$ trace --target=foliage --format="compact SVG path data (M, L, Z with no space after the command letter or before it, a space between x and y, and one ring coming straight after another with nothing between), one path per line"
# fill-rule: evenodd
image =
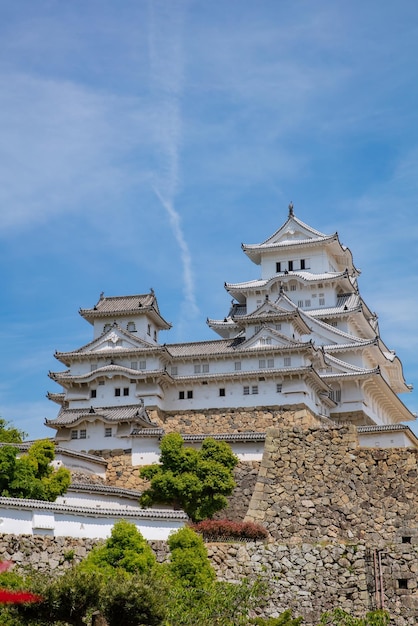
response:
M94 548L87 557L81 564L82 569L89 571L96 569L109 573L114 569L121 569L129 573L142 573L146 572L154 567L156 562L155 556L152 550L135 525L124 520L121 520L115 524L111 531L111 535L106 541L104 545Z
M227 506L226 496L231 494L235 486L233 475L233 470L238 461L228 444L208 438L203 442L200 450L184 446L183 438L177 433L171 433L164 436L161 442L161 452L160 463L145 467L140 470L140 476L151 481L151 487L142 494L140 501L141 505L145 507L150 506L156 502L167 502L182 507L193 521L197 521L212 517L216 512Z
M71 481L70 473L66 468L53 469L50 463L54 458L54 444L46 440L41 440L34 443L29 449L27 453L18 457L18 448L8 444L0 449L0 496L23 498L28 498L51 501L66 491Z
M79 566L68 570L62 575L51 581L50 577L44 574L36 574L31 577L32 589L43 596L42 603L32 606L17 607L17 614L23 618L23 623L34 625L50 626L61 623L73 626L86 626L84 619L98 609L101 595L101 591L105 583L105 576L99 571L83 571Z
M248 622L248 615L249 611L260 605L266 593L265 585L259 582L251 583L245 580L239 583L213 582L204 590L191 587L175 585L171 588L170 601L168 608L168 618L166 626L246 626Z
M0 417L0 442L7 443L21 443L28 434L23 431L14 427L7 421Z
M156 570L143 574L136 574L132 576L126 576L120 572L109 579L102 593L101 610L110 626L138 626L142 625L153 626L160 626L167 615L167 599L168 589L163 577L158 575Z
M183 527L169 537L168 542L171 554L171 560L167 567L172 579L176 580L179 584L198 589L204 589L215 580L215 572L209 561L207 551L201 536L188 527Z
M254 619L249 623L259 626L297 626L302 623L303 619L302 617L294 618L292 616L292 610L285 610L279 617L275 618L261 618L259 617Z
M261 525L251 522L236 522L224 519L222 520L206 520L190 525L191 528L202 535L205 541L218 541L234 539L241 539L262 540L268 538L268 531Z
M390 615L385 611L379 610L370 612L363 618L355 618L341 608L336 608L331 611L324 613L321 617L320 622L318 626L388 626L390 622Z

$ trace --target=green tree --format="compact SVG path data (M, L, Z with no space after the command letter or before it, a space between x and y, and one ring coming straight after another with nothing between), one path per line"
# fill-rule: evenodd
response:
M50 463L54 458L54 444L46 440L41 440L34 443L25 455L18 456L19 452L18 447L7 445L0 448L0 494L7 497L30 498L51 501L66 491L71 481L71 474L65 467L54 470Z
M227 505L227 496L231 494L235 486L233 471L238 462L229 445L209 438L203 442L200 450L184 446L184 439L177 433L170 433L162 438L160 463L145 467L140 470L140 476L151 481L151 487L143 493L140 500L141 506L146 507L158 502L166 502L182 507L193 521L198 521L209 518Z
M91 570L97 569L110 573L115 569L120 569L131 574L136 573L144 573L155 567L156 559L152 550L135 525L124 520L121 520L112 527L111 535L104 544L93 549L81 565L82 569Z
M0 417L0 442L7 443L21 443L27 435L25 432L11 425L11 423L7 421Z

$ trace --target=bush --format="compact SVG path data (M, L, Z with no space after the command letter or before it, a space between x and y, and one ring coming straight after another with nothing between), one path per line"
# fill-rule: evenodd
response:
M119 520L112 529L110 537L106 540L105 544L94 548L87 557L81 564L82 568L88 570L96 568L103 571L111 572L112 569L121 569L129 573L143 573L148 571L155 566L156 560L154 553L135 525L124 520Z
M194 588L203 589L215 580L215 572L209 560L206 548L200 535L190 528L184 527L173 534L169 536L168 543L171 554L171 559L168 565L168 570L170 574L179 584Z
M251 522L235 522L227 520L205 520L191 525L190 526L193 530L202 535L205 541L227 541L232 539L239 540L265 540L268 536L268 531L261 525Z

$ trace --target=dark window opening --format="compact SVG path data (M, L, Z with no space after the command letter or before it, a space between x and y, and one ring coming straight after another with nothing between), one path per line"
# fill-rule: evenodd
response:
M187 398L189 399L193 398L193 392L194 391L190 390L188 391L187 392Z
M300 269L305 269L305 259L301 259L300 262Z
M411 544L411 540L412 540L411 536L402 536L402 543L405 544Z
M92 389L90 392L90 397L92 398L96 398L97 396L97 391L96 389Z
M121 389L119 388L115 388L114 393L115 396L118 397L121 395Z
M219 396L221 397L225 397L225 388L220 388L219 391Z
M129 388L124 388L123 391L123 396L129 396Z
M277 273L281 272L281 262L276 262L276 273Z
M289 271L293 271L293 260L289 260L291 261L288 261L288 269Z
M408 589L408 579L398 579L398 588L401 589Z
M185 397L185 393L184 391L180 391L179 394L179 399L184 399Z

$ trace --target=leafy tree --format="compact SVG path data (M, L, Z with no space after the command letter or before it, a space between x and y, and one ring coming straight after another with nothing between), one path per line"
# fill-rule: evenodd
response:
M233 454L229 445L209 438L204 441L200 450L184 446L184 439L177 433L170 433L162 438L160 463L145 467L140 470L140 476L151 481L151 487L142 494L140 502L143 507L150 506L156 502L167 502L182 507L193 521L198 521L209 518L227 505L227 496L231 494L235 486L233 471L238 462L237 457Z
M19 451L17 447L9 445L0 448L0 494L7 497L30 498L53 501L60 495L66 491L71 481L70 472L65 468L54 469L50 464L55 455L53 442L41 440L34 443L29 449L27 453L18 457Z
M0 417L0 442L7 443L21 443L27 435L25 432L11 425L11 423L7 421Z
M82 568L89 571L97 569L108 573L115 569L120 569L132 574L135 573L144 573L155 567L156 561L154 553L135 525L124 520L121 520L115 524L111 531L111 535L106 541L104 545L94 548L87 557L81 564Z

